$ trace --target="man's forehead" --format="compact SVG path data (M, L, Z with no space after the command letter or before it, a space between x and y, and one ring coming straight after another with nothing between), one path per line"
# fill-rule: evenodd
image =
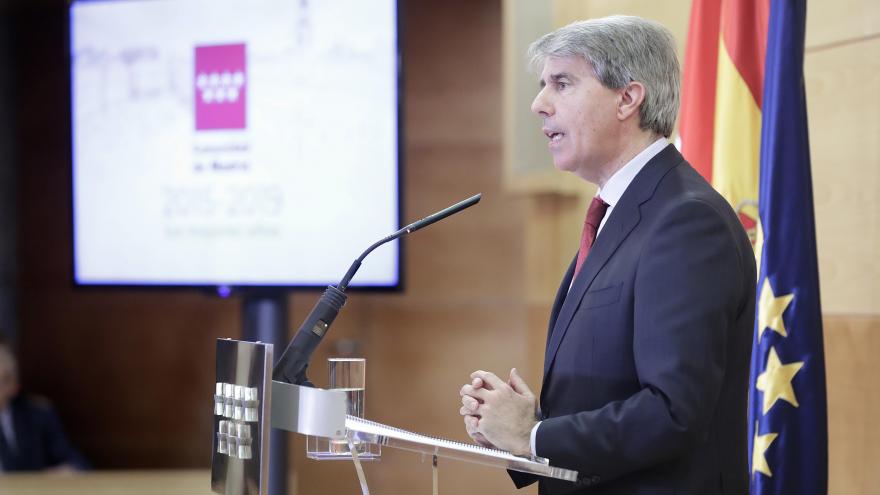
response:
M558 79L562 76L573 77L582 77L590 73L590 67L586 60L580 56L571 56L559 57L551 56L544 60L543 67L540 76L541 82L547 82Z

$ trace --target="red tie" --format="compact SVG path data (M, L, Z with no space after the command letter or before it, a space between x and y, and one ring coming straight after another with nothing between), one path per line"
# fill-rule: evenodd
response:
M590 204L585 221L578 255L573 279L576 278L596 238L598 228L606 212L609 205L602 200L599 196L595 196Z

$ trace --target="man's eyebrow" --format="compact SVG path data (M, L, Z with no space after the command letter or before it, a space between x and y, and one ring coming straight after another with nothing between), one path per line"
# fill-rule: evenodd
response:
M556 82L562 79L574 80L574 79L569 73L563 72L552 74L549 77L551 82ZM546 81L542 78L539 83L541 88L546 87Z

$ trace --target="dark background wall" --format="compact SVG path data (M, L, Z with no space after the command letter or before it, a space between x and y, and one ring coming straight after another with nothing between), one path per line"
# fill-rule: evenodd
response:
M13 44L13 24L11 16L6 15L8 7L0 6L0 335L12 340L17 328L15 291L17 247L17 175L15 130L16 126L14 108L15 103L14 53Z

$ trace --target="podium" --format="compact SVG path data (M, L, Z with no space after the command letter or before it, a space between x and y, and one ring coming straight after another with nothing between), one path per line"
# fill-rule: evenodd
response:
M216 353L216 381L214 397L214 425L211 487L213 492L228 495L268 495L269 429L273 427L309 436L326 438L346 443L364 494L370 493L356 445L364 443L429 455L433 457L434 493L437 494L437 462L440 457L497 468L501 468L575 482L578 472L553 466L546 458L514 456L510 453L411 432L347 414L346 392L336 390L327 390L272 381L273 345L218 338Z

